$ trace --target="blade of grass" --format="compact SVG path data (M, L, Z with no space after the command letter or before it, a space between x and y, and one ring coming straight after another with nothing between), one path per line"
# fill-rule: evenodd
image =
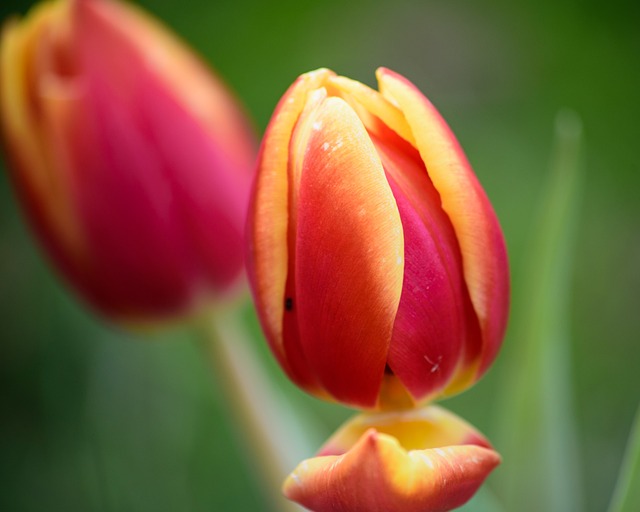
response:
M637 512L640 508L640 407L639 407L632 427L625 453L621 469L608 512Z
M572 254L580 186L579 158L581 134L581 122L575 113L561 110L556 119L555 134L555 151L548 185L543 197L539 216L532 232L529 260L525 265L516 313L518 322L512 328L511 357L507 364L509 371L503 384L502 409L498 417L500 424L496 444L504 459L497 488L503 499L505 509L523 512L570 512L582 510L576 444L576 435L571 405L571 368L569 348L569 292Z

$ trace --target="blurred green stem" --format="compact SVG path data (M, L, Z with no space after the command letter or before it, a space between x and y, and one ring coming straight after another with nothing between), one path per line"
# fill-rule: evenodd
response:
M639 407L634 420L625 453L621 469L608 512L635 512L640 510L640 407Z
M303 459L314 453L288 403L279 394L251 347L236 310L218 309L200 317L200 329L204 346L220 396L224 397L233 428L243 447L249 464L254 467L275 510L291 512L303 510L282 496L280 489L285 476Z

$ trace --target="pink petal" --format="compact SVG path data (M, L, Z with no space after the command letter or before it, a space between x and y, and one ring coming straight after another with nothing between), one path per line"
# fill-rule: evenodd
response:
M255 136L242 109L233 94L208 68L195 54L166 27L133 4L113 1L94 0L73 3L82 25L107 26L116 31L118 37L133 49L143 62L145 66L170 94L202 127L219 146L233 167L248 175L253 170L255 154Z
M493 209L452 132L435 108L408 80L382 67L377 73L381 92L404 113L430 177L442 200L442 207L449 217L460 245L465 279L473 305L479 320L483 339L482 353L478 362L478 375L484 372L495 357L502 341L507 319L509 287L508 267L504 239Z
M381 157L402 218L405 243L405 269L402 295L395 322L388 360L389 367L408 389L416 400L423 400L445 388L462 357L465 344L473 343L478 344L477 325L462 276L461 259L455 234L447 216L440 207L440 199L415 148L388 130L384 139L375 138L376 146ZM471 320L467 326L468 316Z

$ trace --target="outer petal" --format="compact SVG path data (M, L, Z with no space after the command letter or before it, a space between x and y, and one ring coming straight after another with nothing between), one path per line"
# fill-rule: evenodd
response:
M67 169L56 164L51 153L54 148L47 138L47 131L50 127L42 118L42 113L35 98L39 93L37 80L38 72L36 66L47 65L45 56L41 55L41 41L43 37L53 38L60 34L53 34L51 27L58 24L65 16L64 5L59 2L37 5L22 23L14 20L7 21L2 31L0 63L0 108L3 136L9 156L13 165L9 167L18 192L34 225L43 238L46 246L55 254L57 260L67 260L67 251L80 252L83 244L75 211L69 196Z
M150 22L146 17L117 3L98 0L78 5L78 38L82 46L84 78L90 90L89 98L94 115L106 128L98 127L98 145L111 160L110 175L123 171L118 178L125 185L132 177L145 184L130 198L141 207L126 204L126 208L138 208L137 215L143 219L151 212L142 225L152 231L154 225L161 224L158 240L148 240L139 252L146 250L168 256L178 248L176 275L184 274L184 282L191 283L186 295L195 297L198 285L203 295L209 286L221 291L237 277L242 266L242 234L244 229L251 151L251 137L234 126L233 103L225 103L223 111L229 111L229 120L207 114L208 103L226 91L211 85L208 97L200 89L206 81L205 69L183 48L167 50L173 59L158 61L157 48L150 49L149 38L157 37L159 46L178 43ZM170 65L182 67L191 62L191 67L182 70L182 79L190 79L192 84L177 92L162 73ZM130 141L135 141L136 149L150 163L136 166L136 154L120 159L113 153L124 153L131 145ZM204 122L217 121L225 135L219 140ZM203 110L195 114L188 101L195 98L203 102ZM86 181L100 182L108 178L95 171ZM111 198L126 195L126 185L115 189ZM243 163L231 151L235 148L242 153ZM130 231L126 226L113 226L124 234ZM146 234L135 233L132 241L141 240ZM87 168L79 170L84 175L93 169ZM145 268L136 270L136 274L144 275ZM100 162L93 162L93 168L100 169ZM173 62L184 55L185 61ZM171 268L171 262L166 262L166 268ZM142 262L131 261L132 266Z
M483 350L479 359L478 374L484 372L494 358L502 340L507 321L509 280L505 244L495 213L452 132L432 104L406 79L382 67L377 73L381 93L400 108L413 132L416 143L434 185L441 195L443 208L450 218L456 233L462 253L464 273L472 302L479 320L483 336Z
M369 429L354 447L344 455L319 457L302 462L289 477L283 487L285 496L316 512L444 512L460 506L469 500L488 475L500 461L499 455L492 450L474 445L454 446L432 449L407 451L401 447L395 438Z
M166 165L150 138L139 109L128 102L124 104L108 90L96 88L77 102L68 105L61 128L66 132L60 139L60 148L68 157L74 178L71 189L82 226L87 255L82 267L82 286L86 286L90 301L104 312L121 320L135 321L148 316L175 314L184 308L200 276L191 245L185 243L183 215L176 206L176 199L166 173Z
M105 0L73 2L82 18L92 18L95 23L103 23L118 31L120 37L128 42L159 81L169 89L169 93L188 111L190 116L200 122L211 138L217 142L233 168L244 171L248 176L254 165L255 144L253 131L248 125L240 104L234 100L233 94L219 79L212 74L204 63L168 29L163 24L132 4ZM102 55L107 57L109 49L103 48Z
M308 92L320 88L327 77L333 73L328 70L322 69L299 77L281 99L272 117L263 139L248 217L246 236L248 242L247 269L254 294L257 309L265 335L279 363L296 383L306 388L315 388L313 379L305 365L301 364L294 367L289 363L283 340L283 316L285 309L285 287L287 279L288 258L288 222L289 218L288 185L289 145L296 122L306 103Z
M301 342L307 359L324 388L340 401L366 407L375 406L384 371L391 334L401 292L403 268L403 241L402 228L396 204L385 177L379 157L362 123L352 108L339 98L327 98L310 121L313 128L303 160L298 205L296 257L296 296L292 301L297 311Z
M234 173L225 158L216 153L216 142L208 138L206 132L176 100L150 67L148 61L118 24L118 18L101 16L100 8L111 2L76 2L74 42L78 49L83 94L75 104L68 105L60 146L65 150L74 176L73 191L90 254L84 279L90 283L91 300L103 310L126 321L181 313L210 287L219 290L236 276L241 267L241 236L244 198L231 199L244 188L239 184L225 183L225 175ZM226 256L223 266L215 269L216 263L199 227L198 216L206 218L210 231L223 245L217 252ZM204 191L211 188L210 194L226 187L228 201L219 203L228 207L228 217L205 205ZM215 177L221 181L216 188L209 180ZM229 220L234 212L237 219L234 227ZM209 197L212 205L220 198Z

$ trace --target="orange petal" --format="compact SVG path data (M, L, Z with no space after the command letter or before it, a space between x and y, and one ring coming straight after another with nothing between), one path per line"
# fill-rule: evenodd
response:
M371 429L364 434L353 448L344 455L318 457L304 461L296 468L284 483L283 490L286 497L316 512L442 512L454 509L469 500L488 475L500 463L500 456L493 450L473 445L455 446L431 449L405 451L395 438Z
M293 380L304 387L309 387L314 379L300 371L293 371L287 360L283 339L283 319L288 262L288 246L287 237L289 217L288 208L288 183L289 145L295 125L306 103L308 93L319 88L332 72L325 68L300 76L284 95L278 104L263 138L248 219L246 234L248 242L247 269L254 292L254 297L265 335L279 362Z
M69 92L57 87L48 80L52 75L39 76L47 72L53 56L43 51L60 42L56 38L66 36L63 32L67 27L63 22L68 4L62 2L39 4L28 15L23 22L11 20L3 27L0 49L0 114L3 134L12 164L8 169L14 171L13 176L20 195L27 205L28 212L41 232L50 235L49 239L57 246L54 250L64 252L68 249L78 253L82 244L77 215L72 206L65 168L58 166L52 152L58 150L49 138L50 122L56 120L57 114L67 100ZM39 109L40 94L50 97L51 101L46 110Z
M377 152L362 123L352 108L340 98L330 96L307 121L312 127L304 153L297 210L296 265L296 296L292 298L300 330L300 338L306 358L324 388L340 401L373 408L382 381L391 334L401 292L403 271L403 237L400 216Z
M456 139L441 115L416 87L403 77L385 68L380 68L377 73L381 93L404 113L430 177L442 200L443 208L451 220L461 248L464 274L474 308L478 317L483 335L482 355L469 354L478 360L478 374L484 372L496 355L502 340L507 321L509 286L508 267L504 240L495 213ZM461 373L467 368L461 367Z

